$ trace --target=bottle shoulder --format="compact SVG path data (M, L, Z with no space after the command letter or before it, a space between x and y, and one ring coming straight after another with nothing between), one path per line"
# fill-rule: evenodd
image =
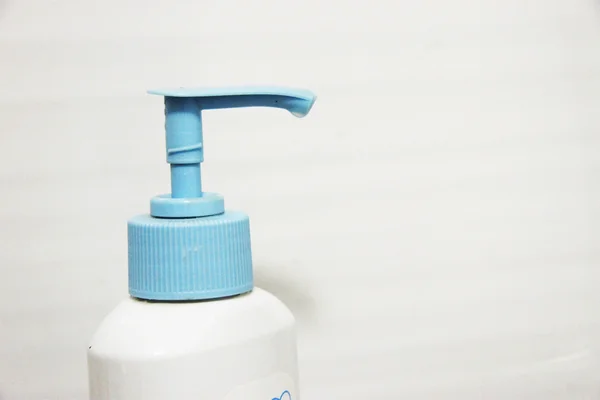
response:
M151 302L130 298L124 300L105 318L93 337L90 346L91 352L124 357L163 352L174 354L179 352L202 351L232 345L286 330L293 332L294 318L288 308L276 297L264 290L256 288L250 293L225 299L195 302Z

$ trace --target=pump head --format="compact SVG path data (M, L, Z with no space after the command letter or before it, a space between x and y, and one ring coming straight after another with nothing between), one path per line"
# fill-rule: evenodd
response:
M167 161L171 166L171 193L154 197L151 201L151 214L133 217L128 224L129 260L129 291L132 296L144 299L159 300L196 300L216 298L239 294L252 290L253 284L249 222L248 216L241 212L225 211L223 198L220 194L203 192L201 177L201 164L204 160L202 110L248 107L272 107L286 109L299 118L308 114L316 98L311 92L305 90L271 87L240 87L230 88L151 90L150 94L165 96L165 111L166 151Z
M152 90L148 93L165 96L165 102L167 162L171 165L171 194L158 196L151 200L151 215L156 217L171 218L180 218L201 217L224 213L224 200L219 194L202 192L201 164L204 160L203 131L202 126L202 111L213 109L251 107L272 107L286 109L299 118L309 113L316 97L310 92L305 90L263 87L259 88L243 87L241 88Z

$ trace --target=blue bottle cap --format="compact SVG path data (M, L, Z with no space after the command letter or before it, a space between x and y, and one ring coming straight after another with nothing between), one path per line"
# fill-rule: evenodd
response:
M151 200L150 215L136 216L128 221L129 279L129 292L134 297L151 300L198 300L225 297L248 292L253 288L249 219L245 213L225 211L223 196L202 191L201 164L204 160L202 121L202 110L247 107L274 107L288 110L295 116L302 117L308 114L316 98L311 92L305 90L271 87L241 87L236 88L185 88L148 91L165 97L166 157L171 169L171 193L157 196Z

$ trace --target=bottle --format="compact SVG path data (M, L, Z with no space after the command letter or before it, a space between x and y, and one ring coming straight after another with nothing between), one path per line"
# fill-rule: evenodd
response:
M220 194L203 192L201 184L201 164L204 158L202 110L241 107L274 107L286 109L299 118L309 112L316 98L310 91L280 88L231 88L227 89L182 89L149 91L165 97L167 161L171 169L171 194L156 196L150 202L150 215L135 216L128 221L128 238L129 298L120 303L104 320L92 338L88 351L90 399L98 400L298 400L298 375L294 318L284 304L266 291L253 287L249 218L244 212L224 210L224 198Z

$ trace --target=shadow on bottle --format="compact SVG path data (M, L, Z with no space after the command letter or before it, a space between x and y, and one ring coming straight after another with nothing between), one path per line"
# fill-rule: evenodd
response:
M292 312L298 321L311 322L315 320L317 316L317 309L315 299L311 294L310 289L307 284L301 281L297 281L296 278L288 278L280 272L280 269L265 265L259 265L255 267L255 286L268 291L282 301Z

